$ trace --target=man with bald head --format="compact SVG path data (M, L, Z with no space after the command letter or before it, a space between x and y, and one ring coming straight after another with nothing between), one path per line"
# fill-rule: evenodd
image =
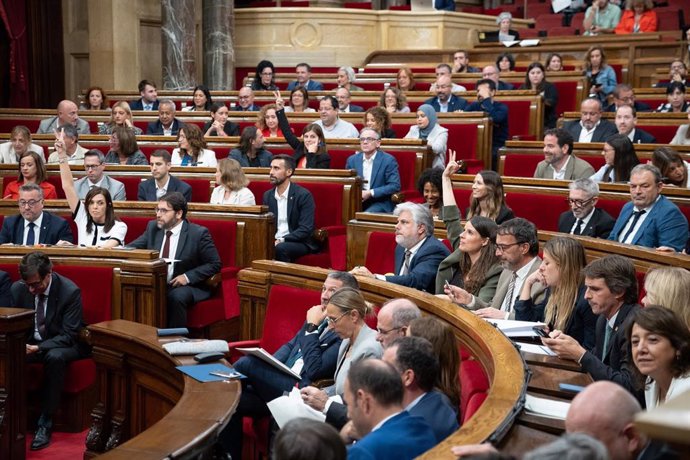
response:
M384 349L392 342L398 338L405 336L410 323L415 319L421 317L421 313L418 307L412 301L402 298L390 300L384 304L377 314L377 341L379 341Z
M450 74L442 74L438 76L435 85L435 91L437 96L429 99L424 103L431 105L437 113L454 112L463 111L468 103L464 98L452 94L452 83Z
M57 111L57 116L42 120L37 131L37 134L53 134L59 126L67 125L71 125L75 126L79 134L90 134L90 128L87 122L79 118L77 105L73 101L67 100L63 100L58 104Z
M588 98L581 102L581 117L580 121L570 121L565 123L563 128L571 134L576 142L604 142L612 135L617 133L618 131L615 125L609 121L601 118L602 112L602 106L599 100L592 98Z
M505 90L513 90L514 86L510 83L499 80L499 72L496 66L492 65L488 65L482 69L482 78L492 80L496 83L496 89L500 91Z

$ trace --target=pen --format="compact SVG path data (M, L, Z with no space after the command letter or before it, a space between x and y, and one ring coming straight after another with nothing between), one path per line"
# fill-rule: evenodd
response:
M235 375L226 373L210 371L209 374L215 376L228 379L235 377Z

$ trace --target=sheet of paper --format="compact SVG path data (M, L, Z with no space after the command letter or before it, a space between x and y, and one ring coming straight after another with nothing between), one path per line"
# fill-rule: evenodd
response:
M180 341L172 342L164 344L163 347L170 355L186 355L211 352L227 353L229 349L227 341L223 340L189 340L185 339Z
M278 426L282 428L286 423L295 418L303 417L319 421L324 423L326 418L324 414L310 407L303 402L299 389L293 388L288 395L279 397L267 403L269 409Z
M525 410L532 413L551 418L565 420L568 411L570 407L570 403L542 398L536 397L527 393L525 403Z
M538 39L527 39L520 41L520 47L526 47L537 46L540 42L540 40Z
M269 353L263 349L256 347L250 348L236 348L236 350L241 352L247 355L250 355L262 360L263 361L277 369L297 379L297 380L301 380L301 376L288 367L283 363L276 359Z
M510 47L515 45L519 43L520 42L516 40L512 40L510 41L503 41L502 44L507 47Z
M571 6L572 0L552 0L552 7L555 13L559 13L561 11Z
M537 322L510 320L492 319L485 319L490 323L495 325L499 329L508 337L534 337L538 335L531 329L535 326L544 326L545 323Z
M535 354L551 356L556 356L556 353L555 353L545 345L532 344L528 343L522 343L518 343L521 351L527 352Z

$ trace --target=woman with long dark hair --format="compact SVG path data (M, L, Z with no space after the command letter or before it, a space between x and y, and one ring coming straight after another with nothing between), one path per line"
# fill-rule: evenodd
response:
M212 104L210 108L211 116L211 120L206 123L203 128L204 136L217 136L221 137L234 136L238 136L240 133L238 124L228 120L229 110L225 104L217 102Z
M267 60L262 60L257 64L254 78L251 85L251 89L254 91L273 91L278 89L275 83L275 69L273 63Z
M323 131L320 126L315 123L310 123L303 129L302 140L297 138L290 127L284 108L284 102L279 92L275 92L276 100L276 113L280 130L288 143L294 150L294 158L298 168L328 169L330 166L330 156L328 152Z
M677 151L667 146L662 146L655 149L652 155L651 163L660 170L665 184L680 187L690 187L690 179L689 174L690 166Z
M171 164L177 166L192 166L215 167L217 163L215 152L211 150L206 149L206 143L202 133L198 126L190 123L182 126L179 131L177 139L179 147L173 150L172 155Z
M54 186L47 180L47 172L45 162L35 151L27 151L19 158L18 169L18 176L17 180L9 182L4 191L4 199L13 199L15 200L19 198L19 187L27 183L34 183L40 186L43 192L43 199L57 199L57 193Z
M545 107L544 112L544 126L546 129L555 128L557 119L556 107L558 103L559 95L556 86L546 80L546 75L544 66L538 62L533 62L528 66L525 77L525 82L521 85L519 89L530 89L535 91L541 95Z
M472 193L470 201L470 205L467 210L467 219L477 215L485 217L494 220L498 225L514 217L512 210L505 204L503 186L501 178L496 172L489 170L483 170L476 175L472 186Z
M193 95L193 105L182 108L182 111L209 111L213 103L212 97L209 90L206 86L202 85L197 85L193 90L192 97Z
M620 134L615 134L608 138L604 144L604 148L602 152L606 164L599 169L595 174L589 178L596 182L626 182L630 180L630 173L633 168L640 163L635 151L634 145L627 136Z

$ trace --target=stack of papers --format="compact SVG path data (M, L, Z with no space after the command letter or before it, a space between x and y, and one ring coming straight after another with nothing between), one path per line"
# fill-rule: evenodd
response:
M303 402L299 388L293 388L289 394L275 399L267 404L270 411L277 424L281 428L289 421L296 418L304 418L304 417L322 422L325 422L326 416L321 412L314 409ZM338 396L333 396L328 399L341 404L343 400Z
M186 355L213 352L226 353L230 350L229 349L227 341L221 340L198 340L200 341L184 339L179 341L171 342L163 345L163 347L170 355Z
M530 413L550 418L564 420L570 407L570 403L543 398L540 398L527 394L525 401L525 410Z

